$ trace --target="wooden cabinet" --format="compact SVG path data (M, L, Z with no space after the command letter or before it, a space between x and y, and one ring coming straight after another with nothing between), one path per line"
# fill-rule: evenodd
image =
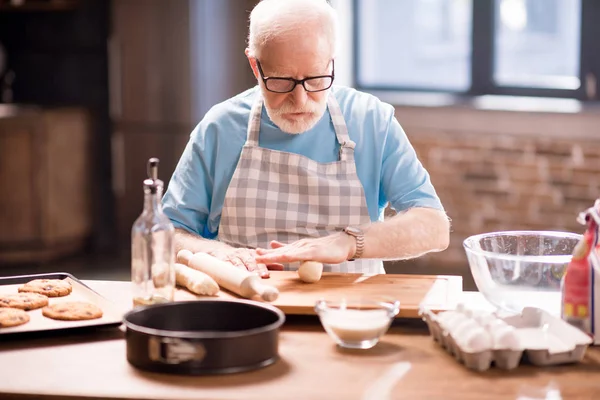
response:
M146 163L150 157L160 158L159 177L167 184L193 127L191 115L191 84L189 0L120 0L112 3L112 29L109 47L111 94L111 115L113 123L112 141L113 187L116 203L116 216L119 248L129 248L131 226L142 210L144 196L142 183L146 176Z
M23 262L43 262L82 250L91 232L92 224L91 210L92 192L90 174L90 135L88 116L84 110L75 108L49 110L0 105L0 186L3 192L0 198L0 264Z
M254 85L255 81L244 55L248 13L256 0L204 0L200 1L178 0L119 0L112 3L112 28L109 46L110 105L113 128L112 136L113 188L115 194L118 235L118 242L122 248L129 247L131 226L143 209L142 181L146 176L146 163L149 157L158 157L161 161L158 175L167 185L193 128L211 106Z

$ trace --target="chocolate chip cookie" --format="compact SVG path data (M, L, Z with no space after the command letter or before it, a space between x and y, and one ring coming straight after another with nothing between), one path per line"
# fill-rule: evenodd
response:
M29 322L30 318L26 311L20 309L12 308L0 308L0 328L5 327L11 327L21 325Z
M42 314L46 317L58 320L67 320L72 321L94 319L101 318L103 314L102 310L94 304L83 302L60 302L62 303L57 303L47 306L42 309Z
M60 297L65 296L70 294L72 290L70 283L64 280L56 279L35 279L18 288L18 292L29 292L41 294L50 297Z
M0 307L5 307L21 309L27 311L40 308L48 305L48 297L44 295L36 293L28 293L21 293L0 295Z

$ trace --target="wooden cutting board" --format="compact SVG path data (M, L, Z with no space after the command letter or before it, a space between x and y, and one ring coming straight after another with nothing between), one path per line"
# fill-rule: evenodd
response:
M280 292L279 298L271 304L279 308L287 315L315 315L314 307L316 302L321 298L332 299L339 299L345 296L349 297L360 296L367 297L385 296L400 300L400 311L397 318L419 318L419 310L421 306L429 308L435 311L441 311L455 308L462 292L462 276L414 275L384 274L370 276L365 276L361 274L339 273L324 273L320 281L312 284L304 283L298 279L296 272L288 271L270 271L271 277L264 282L276 286ZM240 297L222 289L219 293L219 298L228 299ZM189 295L189 292L184 295L179 295L180 300Z

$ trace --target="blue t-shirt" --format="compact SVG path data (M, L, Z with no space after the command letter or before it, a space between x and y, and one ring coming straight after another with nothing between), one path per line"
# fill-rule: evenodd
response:
M194 130L170 181L163 199L163 209L176 228L182 228L206 238L213 238L217 236L225 195L247 138L247 126L252 105L259 91L257 86L211 108ZM394 108L371 95L350 88L333 86L332 92L339 104L347 125L350 138L356 143L355 158L358 176L363 186L371 221L383 220L384 209L389 202L397 212L415 207L426 207L443 210L442 205L430 181L429 175L418 159L412 146L394 115ZM263 107L259 137L259 146L271 149L299 154L321 163L333 162L339 159L339 146L328 110L312 129L301 134L293 135L283 132L271 121Z

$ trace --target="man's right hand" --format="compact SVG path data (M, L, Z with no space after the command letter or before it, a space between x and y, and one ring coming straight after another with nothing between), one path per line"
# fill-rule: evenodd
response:
M254 271L258 273L261 278L269 278L269 270L283 270L283 265L279 264L274 264L266 265L261 263L257 263L255 259L256 255L256 251L254 249L240 248L232 248L222 248L216 249L207 253L223 261L228 262L237 267L245 269L249 271Z

